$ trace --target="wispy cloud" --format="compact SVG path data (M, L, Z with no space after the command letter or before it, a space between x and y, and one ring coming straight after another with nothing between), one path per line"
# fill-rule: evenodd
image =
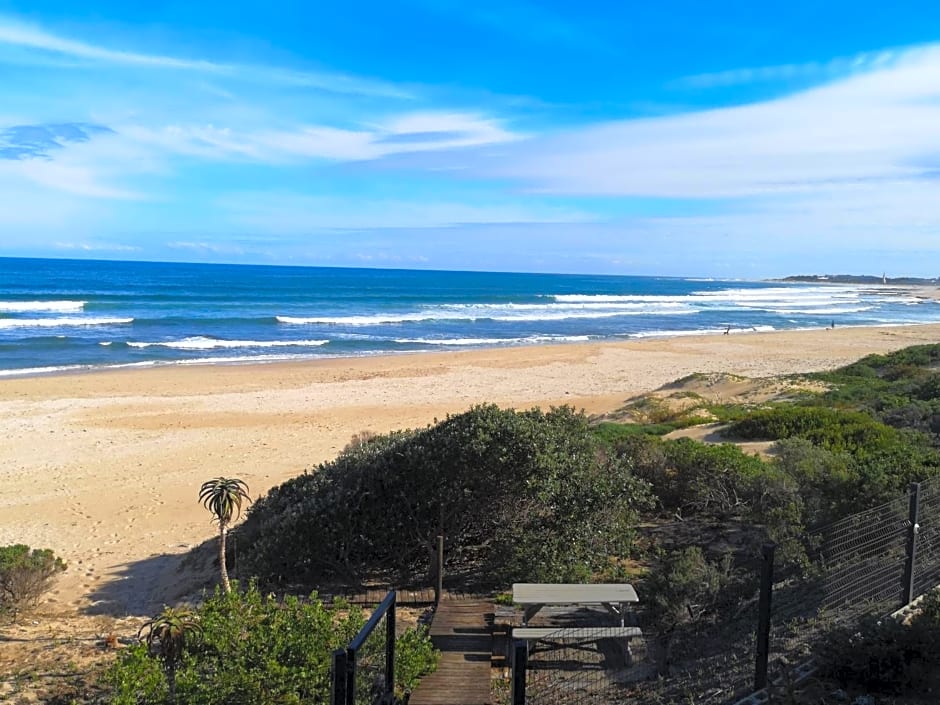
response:
M739 198L809 191L862 182L881 183L926 178L937 169L940 141L940 45L901 56L888 66L768 102L657 118L609 122L534 139L501 149L501 154L477 160L477 172L489 177L511 178L537 192L574 195L662 197L705 199Z
M60 250L84 252L125 253L140 252L142 248L138 246L98 241L82 241L78 242L66 241L55 242L55 248Z
M138 142L180 154L222 160L234 160L271 163L295 162L308 160L353 161L372 160L395 154L451 150L511 142L523 137L505 128L498 120L474 114L424 112L397 116L382 122L347 128L318 125L302 125L289 130L231 128L212 125L173 125L161 128L128 125L118 129L121 133Z
M898 50L890 49L876 52L862 52L850 57L841 57L822 62L811 62L736 69L688 76L673 82L674 87L687 88L715 88L757 83L804 80L821 81L829 80L888 66L901 57L912 55L913 49Z
M286 69L281 67L236 64L129 51L59 36L44 29L0 16L0 44L38 51L42 59L50 54L100 63L141 68L196 72L224 76L230 80L268 83L274 82L338 93L364 95L403 99L411 98L411 93L402 87L377 80L333 72Z

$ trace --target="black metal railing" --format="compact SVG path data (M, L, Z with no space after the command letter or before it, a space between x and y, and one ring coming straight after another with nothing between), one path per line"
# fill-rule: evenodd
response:
M395 702L396 591L390 591L376 609L365 625L345 649L338 649L333 654L332 670L331 705L375 705Z

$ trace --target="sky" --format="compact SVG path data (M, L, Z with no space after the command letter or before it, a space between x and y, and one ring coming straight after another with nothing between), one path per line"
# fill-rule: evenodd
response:
M517 0L349 2L69 2L0 0L0 256L688 276L763 277L802 273L861 273L940 277L940 2L796 1L784 2L589 2Z

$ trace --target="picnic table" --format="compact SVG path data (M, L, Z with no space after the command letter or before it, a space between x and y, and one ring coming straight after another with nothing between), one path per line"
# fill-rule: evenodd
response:
M527 626L529 621L546 605L601 605L620 619L620 626L625 627L625 606L639 601L633 585L623 583L607 584L559 584L515 583L513 587L513 602L524 607L523 626Z
M513 628L512 633L514 638L529 641L565 639L581 642L592 642L608 638L621 639L626 662L632 662L632 654L629 645L629 639L643 636L639 628L625 625L626 607L639 601L633 586L629 584L553 584L515 583L513 587L513 601L524 607L522 627ZM546 605L574 606L591 605L602 605L620 620L620 627L603 626L565 627L528 627L529 622Z

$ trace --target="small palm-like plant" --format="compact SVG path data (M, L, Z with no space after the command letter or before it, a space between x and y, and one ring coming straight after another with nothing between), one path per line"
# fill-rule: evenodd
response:
M243 501L250 501L247 484L239 479L219 477L207 481L202 484L199 495L199 500L213 515L214 519L219 525L219 560L223 589L228 593L231 589L226 564L226 537L229 525L240 515Z
M189 607L179 607L175 608L166 606L161 613L142 625L138 633L139 639L146 629L146 636L142 638L148 648L148 652L162 661L167 680L170 703L176 703L176 672L185 651L187 638L200 633L202 629L194 612Z

